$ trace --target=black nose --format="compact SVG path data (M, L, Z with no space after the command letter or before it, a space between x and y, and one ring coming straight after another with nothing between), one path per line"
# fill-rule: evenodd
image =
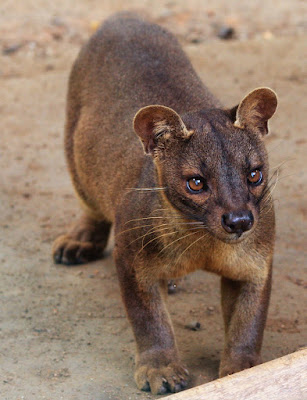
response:
M230 233L234 233L241 234L246 231L250 230L252 227L254 222L254 218L252 212L247 210L242 210L244 211L231 212L223 215L222 218L222 225L226 232Z

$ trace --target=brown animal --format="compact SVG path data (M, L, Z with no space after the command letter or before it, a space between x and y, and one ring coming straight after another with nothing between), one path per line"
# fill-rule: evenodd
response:
M259 88L252 91L233 109L225 110L200 80L175 38L159 26L145 22L129 14L120 14L106 21L80 52L71 72L68 91L65 147L68 164L73 183L84 210L84 215L71 232L56 239L53 249L54 261L68 265L84 263L101 257L106 246L112 223L115 230L115 246L114 253L123 300L133 329L137 345L135 378L138 388L157 394L182 390L187 385L188 373L180 361L170 318L163 302L167 280L180 277L198 269L214 272L221 276L223 314L225 325L225 344L219 371L221 377L261 363L260 352L271 287L271 270L274 242L274 211L269 189L269 167L263 138L268 132L268 122L277 108L277 97L271 89Z

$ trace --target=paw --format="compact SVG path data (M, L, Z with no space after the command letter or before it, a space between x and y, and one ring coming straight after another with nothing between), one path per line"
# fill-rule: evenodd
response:
M236 357L235 356L222 359L219 370L219 378L229 375L242 371L242 370L250 368L259 364L261 364L262 361L260 356L258 355L253 355L247 354L249 355L240 355Z
M173 392L178 392L186 388L188 381L189 372L178 363L171 363L163 367L158 368L150 365L143 365L137 368L135 374L135 380L137 385L140 390L150 391L154 394L164 394L168 391Z
M72 265L76 265L86 263L101 258L103 252L103 248L95 243L87 241L79 241L73 239L67 235L64 235L57 238L54 243L52 251L54 262L58 264Z

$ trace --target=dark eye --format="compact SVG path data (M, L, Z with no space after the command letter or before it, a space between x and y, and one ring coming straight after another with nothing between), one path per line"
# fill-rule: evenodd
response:
M194 194L202 192L205 188L205 183L203 179L199 177L195 177L193 178L189 178L191 179L187 180L187 187L190 192Z
M247 177L249 184L253 186L257 186L261 184L263 177L262 172L259 170L257 169L250 172Z

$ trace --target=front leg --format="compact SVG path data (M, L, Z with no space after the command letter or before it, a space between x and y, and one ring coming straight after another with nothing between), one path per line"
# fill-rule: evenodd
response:
M222 288L222 305L225 327L225 344L219 372L220 377L237 372L261 363L261 358L260 354L269 301L271 288L271 268L265 279L261 282L243 282L233 281L226 278L222 278L221 286Z
M131 265L128 265L126 257L121 257L117 251L115 256L122 296L130 322L131 322L135 337L137 346L135 380L139 389L144 390L150 390L154 394L164 394L168 390L172 392L178 392L187 386L188 371L180 363L172 326L170 319L161 295L159 282L152 284L148 283L143 279L141 283ZM141 268L147 268L143 264Z

